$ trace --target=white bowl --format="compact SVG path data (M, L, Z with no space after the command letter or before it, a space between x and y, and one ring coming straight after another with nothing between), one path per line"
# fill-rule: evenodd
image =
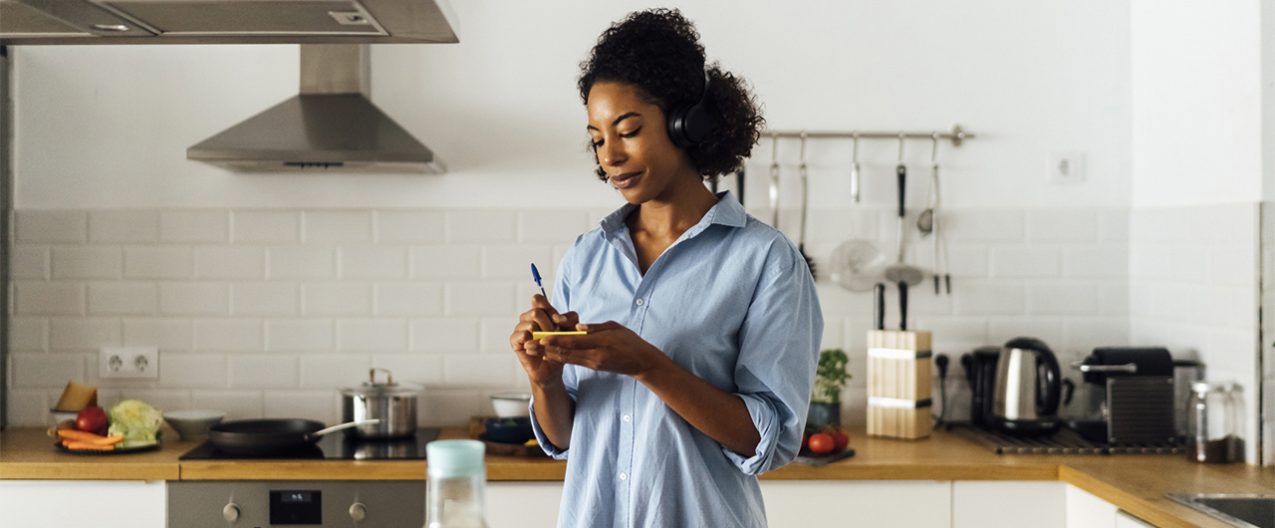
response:
M53 420L55 426L66 420L70 420L74 421L78 415L78 411L62 411L55 409L50 409L50 414Z
M531 399L531 395L526 393L498 393L491 395L492 405L496 415L502 418L508 418L524 416L529 416L529 404Z
M178 434L183 439L191 439L206 436L210 427L222 421L226 412L214 410L178 410L163 412L163 418Z

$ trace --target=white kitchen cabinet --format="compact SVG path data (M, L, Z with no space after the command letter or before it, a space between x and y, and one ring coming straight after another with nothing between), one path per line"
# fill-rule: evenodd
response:
M958 481L953 483L952 496L952 528L1017 528L1028 526L1035 528L1065 528L1066 495L1064 483L1053 481Z
M563 493L563 485L562 481L552 482L505 482L489 481L486 487L487 519L489 528L519 528L556 526L560 504Z
M1116 506L1072 485L1066 485L1065 495L1066 499L1066 528L1116 528L1116 515L1118 510Z
M931 481L776 481L760 482L766 508L769 525L777 528L801 526L851 526L874 527L942 528L952 527L951 510L951 483Z
M1154 528L1154 525L1148 523L1123 511L1118 510L1115 515L1115 528Z
M8 480L0 482L0 511L4 512L4 528L64 528L70 526L90 526L94 528L166 528L166 490L164 481L99 481Z

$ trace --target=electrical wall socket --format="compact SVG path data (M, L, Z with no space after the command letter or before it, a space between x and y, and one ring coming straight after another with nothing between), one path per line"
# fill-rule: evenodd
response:
M1073 184L1085 182L1085 161L1083 152L1071 151L1065 152L1054 152L1049 155L1047 168L1050 181L1056 184Z
M157 379L159 370L158 351L157 347L102 347L99 352L99 377L103 379Z

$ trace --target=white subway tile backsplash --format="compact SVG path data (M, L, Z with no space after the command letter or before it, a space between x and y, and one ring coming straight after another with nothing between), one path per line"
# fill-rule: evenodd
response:
M191 321L186 319L152 318L145 319L126 319L122 322L123 328L123 344L127 346L153 346L162 350L192 350L193 336L193 329Z
M305 356L300 359L300 380L302 388L334 388L356 386L366 380L367 372L371 365L370 356L360 355L342 354L340 355L323 355Z
M1130 315L1131 311L1130 305L1131 301L1130 286L1125 280L1100 282L1098 285L1099 297L1099 313L1108 316L1118 316L1125 319Z
M985 279L955 281L953 287L954 313L961 315L1000 315L1011 316L1024 314L1026 310L1026 289L1021 283L1005 281L993 281Z
M223 355L201 351L196 354L182 354L164 353L160 357L159 385L167 387L198 388L214 388L225 387L227 383L227 358Z
M473 319L422 319L410 321L411 350L462 352L476 352L478 347L478 321Z
M537 210L518 212L518 236L517 240L523 243L566 243L572 241L578 236L592 227L589 223L588 215L585 211L577 210Z
M1016 245L1012 246L995 247L991 249L991 272L993 277L1000 278L1042 278L1055 277L1059 276L1060 258L1059 251L1056 247L1036 245Z
M88 216L89 226L89 240L95 242L153 242L158 240L159 222L159 216L157 211L149 210L102 210L90 212Z
M119 278L123 272L123 253L119 247L109 246L86 246L84 247L75 247L53 248L52 253L52 276L56 278L79 279L104 279Z
M337 321L338 347L342 350L387 352L406 351L408 347L409 337L407 321L399 319L359 319Z
M80 350L91 350L95 352L99 348L105 346L119 346L122 341L121 322L115 319L83 318L55 318L50 321L50 348L55 351Z
M285 354L246 355L236 354L229 357L229 386L236 388L299 388L299 360L295 355Z
M88 237L87 214L81 211L33 210L16 211L15 218L16 239L20 242L27 243L41 243L64 242L76 243L86 241Z
M362 315L371 313L371 290L370 285L361 283L325 283L321 284L306 284L302 286L303 313L310 315Z
M443 286L437 283L401 282L397 283L376 284L374 288L375 310L376 315L391 316L437 316L442 314L443 302Z
M48 320L40 318L15 317L10 319L9 326L8 344L11 351L20 351L27 352L48 350Z
M303 213L303 223L304 241L308 243L349 242L370 242L372 238L372 212L360 211L307 211Z
M1135 242L1130 253L1130 275L1141 279L1160 280L1170 280L1176 282L1202 282L1208 278L1208 268L1206 259L1207 249L1202 245L1196 246L1184 245L1180 246L1162 245L1143 245L1139 242Z
M396 381L402 384L429 385L436 385L444 382L443 369L443 356L433 354L411 353L378 353L371 356L372 367L389 369L393 374Z
M194 251L195 275L197 279L259 279L265 276L265 249L252 247L196 247Z
M92 315L145 315L154 314L158 307L158 287L155 283L139 282L102 282L88 284L88 313Z
M1063 319L1056 317L1014 317L1012 318L996 318L989 321L989 336L988 345L1002 345L1012 339L1020 337L1030 337L1038 339L1053 347L1063 345Z
M15 279L47 279L50 275L50 251L48 247L42 246L13 246L10 253L10 278Z
M76 282L49 282L13 281L15 312L20 315L78 315L84 313L86 302L84 284Z
M232 211L232 238L234 243L294 243L300 241L300 213L293 211Z
M145 401L161 411L192 408L191 403L190 391L182 389L154 389L129 387L119 389L116 400L135 399Z
M488 412L484 406L489 407L489 399L485 398L481 392L473 389L445 388L436 388L430 387L419 404L425 410L418 425L427 426L437 426L463 424L468 422L472 416L483 415Z
M1094 282L1087 281L1060 280L1062 281L1035 281L1027 286L1027 313L1034 315L1092 315L1098 313L1098 293Z
M1232 249L1228 247L1211 249L1206 253L1207 279L1209 284L1221 286L1236 286L1254 290L1259 286L1257 281L1260 265L1257 252L1252 247Z
M1100 221L1097 210L1087 209L1057 209L1053 210L1036 210L1027 212L1027 222L1028 240L1035 242L1060 242L1091 243L1097 241Z
M1074 247L1065 247L1062 251L1062 276L1072 278L1115 278L1127 276L1129 267L1128 247L1124 246L1106 244Z
M472 316L479 316L500 313L514 313L518 305L515 301L515 291L514 283L499 281L487 281L485 282L452 282L447 284L445 288L445 313L449 315Z
M332 320L322 319L279 319L266 321L266 342L267 350L278 351L290 350L294 351L330 349L334 344L334 328Z
M288 282L268 281L270 282L257 282L239 283L232 285L232 313L239 316L252 315L264 316L275 315L293 315L300 312L300 285Z
M454 279L479 278L481 271L481 249L477 246L451 245L445 246L422 246L411 248L412 276L418 279Z
M46 394L41 390L24 390L14 389L7 392L6 404L8 408L7 420L10 424L33 425L52 424L49 409L54 405L49 403Z
M1130 211L1123 209L1116 210L1103 210L1098 214L1099 220L1099 238L1100 242L1114 243L1126 243L1129 241L1130 223Z
M516 313L506 317L482 319L479 323L479 348L482 352L501 353L511 350L510 338L518 321Z
M255 419L264 417L262 395L259 391L193 390L190 396L190 404L192 408L220 410L226 412L225 420ZM282 382L286 378L280 378Z
M194 266L193 254L190 248L182 247L127 247L124 253L124 274L125 278L144 279L176 279L192 277Z
M84 380L84 362L81 356L77 354L13 354L11 364L15 373L12 377L13 387L20 388L63 388L69 380Z
M340 277L344 279L406 279L408 267L408 251L406 247L348 246L338 249Z
M511 352L503 354L451 354L443 356L445 381L450 385L465 386L507 386L515 382L511 365L518 360Z
M377 233L376 240L380 242L423 242L440 243L445 240L445 214L441 211L376 211L375 224Z
M945 273L952 275L954 283L959 278L980 278L990 276L990 252L986 246L972 245L959 246L953 245L947 249L947 257L948 261Z
M326 390L295 390L291 391L277 390L264 391L264 416L274 418L284 417L308 419L320 421L326 423L335 423L339 416L337 400L332 389Z
M196 350L241 351L260 351L264 349L264 323L259 319L198 319L194 321L194 345Z
M326 278L335 277L335 265L334 252L333 248L317 247L293 247L281 246L268 249L269 269L268 279L305 279Z
M943 225L948 240L955 243L976 242L1017 242L1025 240L1024 212L1019 210L957 210L944 217L946 220Z
M216 243L229 241L229 222L230 214L226 211L164 211L160 213L160 238L161 242Z
M161 283L160 288L160 311L168 315L222 315L229 313L229 286L217 283Z
M1071 318L1064 323L1065 340L1060 346L1082 356L1089 354L1094 348L1102 346L1128 346L1132 344L1130 339L1129 326L1126 320L1119 318Z
M451 243L511 243L517 241L517 214L511 211L489 210L457 210L446 212L447 241Z
M552 250L550 246L500 245L484 247L482 251L482 277L488 278L513 279L527 281L531 281L530 264L535 263L542 274L543 281L551 283L556 265L552 259Z

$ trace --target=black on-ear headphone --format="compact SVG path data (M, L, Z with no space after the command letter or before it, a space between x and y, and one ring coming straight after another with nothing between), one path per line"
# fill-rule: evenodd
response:
M717 119L708 111L706 102L709 91L709 75L706 69L704 75L705 81L703 91L699 100L690 106L684 105L670 110L666 119L668 134L675 146L683 149L687 149L701 143L717 127Z

